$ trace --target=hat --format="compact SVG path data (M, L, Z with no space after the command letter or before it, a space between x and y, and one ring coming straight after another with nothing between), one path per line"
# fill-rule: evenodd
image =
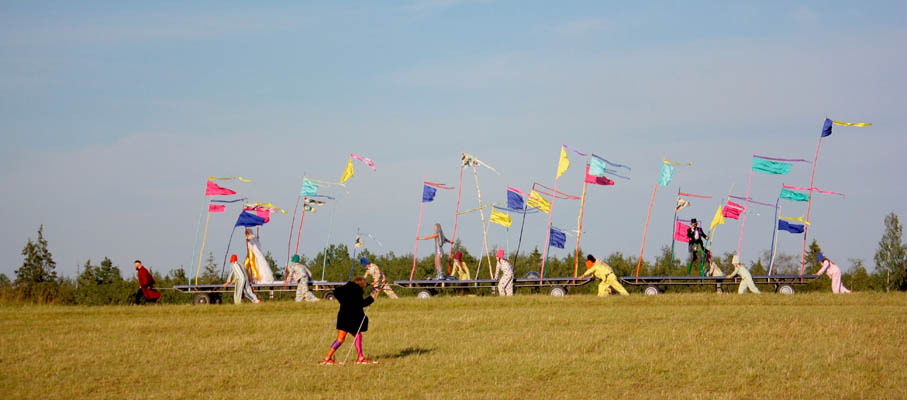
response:
M498 249L496 253L496 257L499 258L505 258L505 253L504 249Z
M820 263L825 260L825 259L824 255L820 252L816 255L817 262L821 262Z
M364 257L360 258L360 260L361 266L366 266L370 263L368 259Z
M454 256L454 259L460 261L462 261L462 252L458 251L457 251Z
M694 224L698 224L698 222L696 218L692 218L694 219L691 219L691 223Z
M301 261L300 257L298 254L294 254L291 259L291 262L296 263L300 263Z
M737 255L735 254L732 259L732 264L735 265L741 264L740 261L739 255Z
M231 255L230 262L233 263L237 262L238 259L236 254L232 254L234 255Z

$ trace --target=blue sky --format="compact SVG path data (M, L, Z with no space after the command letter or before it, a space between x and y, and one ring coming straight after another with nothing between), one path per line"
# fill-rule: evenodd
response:
M885 215L893 210L903 217L905 192L898 173L907 144L899 123L907 106L905 3L901 2L799 2L730 3L720 2L624 4L437 0L404 2L314 3L183 2L136 4L117 2L2 2L0 12L0 124L4 142L0 155L0 180L7 234L0 247L0 272L10 275L21 263L20 249L42 223L61 272L70 275L86 260L108 256L123 267L137 257L161 271L190 262L205 176L242 174L254 182L225 184L253 199L292 209L302 174L336 181L351 151L375 159L377 173L361 165L338 204L334 241L351 241L357 227L378 237L384 246L373 250L411 253L423 177L456 185L459 152L468 151L502 172L478 171L484 201L502 201L506 184L526 189L534 181L552 185L561 142L633 166L632 179L608 188L589 188L583 247L592 252L638 254L648 203L662 158L696 162L692 168L678 168L674 183L657 194L646 252L648 258L668 241L676 189L717 196L745 194L751 154L812 159L823 118L876 123L872 128L837 128L821 150L815 186L847 194L847 198L821 197L814 202L812 234L834 259L862 258L870 265ZM769 247L772 214L753 208L744 237L744 259L751 260ZM782 182L808 187L810 166L797 166L788 177L755 176L751 197L772 202ZM307 216L301 247L311 257L327 241L328 212ZM284 256L290 218L279 216L261 231L264 248ZM452 229L456 193L443 193L425 210L425 219ZM207 249L222 255L234 216L214 215ZM481 250L481 226L477 214L461 216L459 235L474 254ZM529 216L523 248L544 245L544 216ZM575 230L578 203L556 204L553 224ZM583 161L573 155L574 166L560 182L563 192L580 194ZM714 250L736 250L738 222L721 227ZM696 201L682 216L709 219L718 201ZM464 209L476 206L475 185L470 174L464 181ZM489 245L506 246L508 233L492 225ZM799 254L795 236L785 236L780 250ZM806 212L800 204L787 204L783 212L795 217Z

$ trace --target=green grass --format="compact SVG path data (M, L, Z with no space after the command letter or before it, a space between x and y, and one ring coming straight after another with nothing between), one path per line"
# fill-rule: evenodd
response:
M907 294L851 294L748 295L687 294L598 298L592 296L461 297L390 300L382 297L371 309L371 327L364 340L366 353L382 363L376 366L317 366L333 339L337 303L298 304L291 302L214 306L0 307L0 398L309 398L550 398L862 398L907 398ZM341 361L353 343L349 339L336 356Z

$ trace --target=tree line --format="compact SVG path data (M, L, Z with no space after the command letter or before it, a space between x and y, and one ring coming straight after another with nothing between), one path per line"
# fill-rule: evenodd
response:
M56 267L41 225L37 232L37 239L29 239L22 251L23 261L12 280L4 274L0 274L0 304L23 303L95 305L129 304L139 286L134 274L127 272L127 277L106 257L97 264L87 261L79 269L75 278L57 276ZM870 273L861 259L834 260L845 272L842 278L846 286L855 291L874 291L907 290L907 245L903 240L903 227L893 211L884 219L884 231L873 260L876 268ZM302 256L304 262L312 271L314 280L345 281L364 272L358 261L359 256L379 265L391 281L409 278L412 267L412 255L390 252L377 254L368 249L352 251L346 244L332 244L310 258ZM687 265L676 257L670 246L663 246L653 262L642 260L639 275L686 275ZM583 249L577 263L573 255L550 257L546 262L546 276L567 277L585 271ZM495 263L493 255L490 268L484 253L470 253L458 240L454 245L454 252L461 251L472 275L482 279L489 279ZM520 278L539 271L543 254L536 248L529 252L508 256L514 263L515 275ZM151 271L159 288L169 288L179 284L194 283L196 277L181 267L170 269L165 275L151 265ZM635 275L638 258L617 251L608 255L596 254L610 265L618 276ZM223 283L223 266L218 264L213 254L209 254L197 279L200 284ZM773 270L775 274L800 274L800 257L788 254L775 254ZM417 259L413 279L424 279L434 275L434 255ZM820 267L815 255L823 250L814 239L808 248L806 274L815 273ZM753 275L766 275L771 255L766 251L748 266ZM162 303L190 303L192 295L172 290L163 290ZM713 259L725 273L730 272L733 253L727 252ZM829 289L827 280L819 279L797 290L804 291ZM276 279L283 279L283 269L268 251L266 255ZM571 293L594 293L595 284L571 289ZM712 287L679 287L673 291L712 291ZM449 265L448 255L444 255L443 265Z

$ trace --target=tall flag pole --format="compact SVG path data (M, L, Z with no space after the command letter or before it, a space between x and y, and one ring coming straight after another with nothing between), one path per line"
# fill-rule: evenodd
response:
M725 223L724 214L723 216L724 207L730 200L731 194L735 185L733 182L730 187L726 199L725 197L724 203L720 203L711 223L710 224L709 235L710 239L707 248L710 251L712 244L716 241L717 230L718 226Z
M485 206L482 203L481 193L477 170L477 166L484 166L499 175L500 174L494 168L478 159L474 156L465 152L461 154L461 174L462 172L462 168L469 167L473 167L477 193L478 207L482 224L483 234L483 247L487 264L488 264L489 276L493 274L487 240L487 224L484 211ZM482 260L479 257L479 262L476 267L476 276L478 276ZM453 246L451 246L451 255L453 251ZM462 184L462 174L461 176L461 186Z
M525 219L528 209L528 205L524 200L523 196L526 194L517 189L507 186L507 198L508 202L507 207L518 212L522 208L522 218L519 238L517 247L512 265L516 266L520 249L525 223Z
M669 261L669 274L671 274L673 269L674 256L675 250L675 242L674 238L675 228L677 221L677 215L680 210L690 205L690 202L681 203L685 200L680 197L681 187L678 187L677 197L676 198L672 223L671 234L672 232L672 238L671 243L672 243L670 256Z
M456 206L454 226L451 241L455 243L456 242L456 238L458 226L458 221L462 190L462 186L463 172L464 166L461 162L459 174L458 187L458 194ZM450 247L450 252L448 262L448 274L452 273L452 264L454 249L453 243ZM465 158L465 153L461 153L461 160Z
M777 235L777 231L778 223L777 225L778 216L780 212L780 194L776 199L775 208L775 212L773 220L772 229L772 239L770 249L769 262L769 266L768 275L772 275L775 256L776 245Z
M580 213L578 219L578 224L574 266L574 279L578 274L578 264L581 238L583 230L584 208L588 184L607 186L614 185L614 181L608 178L605 174L608 174L625 179L629 179L628 177L619 175L617 169L622 168L628 171L632 170L628 166L614 163L607 160L594 154L590 154L587 160L581 202ZM587 155L565 145L569 149L581 156Z
M794 162L808 163L808 161L803 159L790 159L767 157L753 154L751 170L748 184L746 197L744 200L743 214L738 242L737 256L742 258L741 249L742 251L742 242L748 211L749 203L751 199L751 187L753 176L755 172L772 175L784 175L790 172Z
M213 182L215 180L229 180L238 179L244 182L250 182L248 179L237 177L217 178L219 177L207 177L205 195L206 211L205 209L206 215L205 226L201 248L199 254L195 283L197 286L201 266L204 249L206 246L206 241L211 212L221 212L220 208L217 208L218 211L214 211L208 196L236 195L236 192L230 189L220 186Z
M412 268L410 276L410 287L412 287L412 281L417 263L419 238L419 234L421 231L421 225L424 208L425 203L433 201L437 192L437 189L442 189L449 190L454 188L441 183L427 182L423 176L423 186L422 197L420 203L420 209L415 240L413 260Z
M546 242L542 262L540 276L540 281L544 279L548 250L550 246L551 232L551 227L554 204L556 200L558 192L558 185L559 179L569 167L570 163L566 153L565 145L562 144L554 187L554 194L551 201L551 210L549 210L549 215L546 230Z
M636 270L636 283L638 283L638 278L643 258L646 241L647 232L655 197L657 192L658 186L668 186L673 178L674 166L682 164L676 162L672 162L664 158L659 179L654 186L645 224L641 248ZM689 162L686 166L692 166L693 162Z
M823 125L814 159L812 172L811 175L809 195L806 218L806 222L810 222L811 201L814 184L815 173L817 165L818 157L823 138L831 135L833 125L863 127L867 127L872 125L872 123L851 123L831 120L826 116ZM803 245L801 256L801 277L805 272L805 261L806 248L809 224L805 224L804 232Z

